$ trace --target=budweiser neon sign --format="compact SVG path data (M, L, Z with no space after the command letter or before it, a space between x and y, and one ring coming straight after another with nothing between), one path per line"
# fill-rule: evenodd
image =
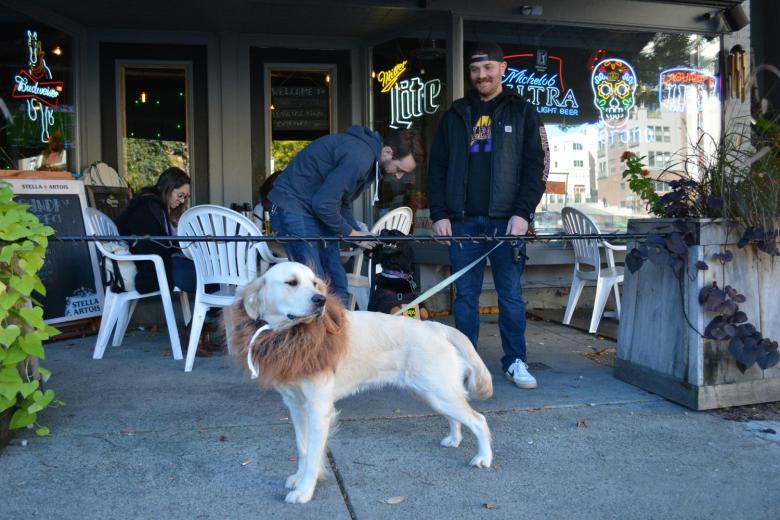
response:
M59 96L64 82L58 81L53 81L45 82L37 81L29 75L27 71L22 70L15 77L15 84L12 93L12 97L16 99L34 99L52 108L56 107L59 101Z
M550 56L545 50L540 50L535 53L528 53L505 56L508 66L502 78L502 84L511 89L536 107L538 113L545 114L572 116L580 115L579 104L572 89L566 89L563 79L563 60L555 56Z
M704 71L691 68L678 67L662 71L659 76L659 102L662 107L670 111L683 112L690 106L698 111L702 111L704 101L717 96L717 80L715 76Z
M41 43L38 39L37 32L27 30L28 65L26 69L22 69L14 77L14 85L10 96L15 99L25 99L28 118L32 121L39 121L41 128L41 141L47 143L49 139L49 129L54 123L54 110L58 105L60 96L63 90L63 82L53 80L51 71L45 61Z
M377 79L381 86L381 93L386 93L390 91L403 73L407 70L407 64L408 60L404 60L404 61L395 65L392 69L385 71L380 71L377 75Z

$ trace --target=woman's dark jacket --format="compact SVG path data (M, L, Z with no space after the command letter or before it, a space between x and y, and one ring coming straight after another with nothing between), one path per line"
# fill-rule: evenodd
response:
M132 199L129 205L118 218L116 224L121 235L136 235L167 236L171 234L162 199L153 191L143 191ZM179 250L174 247L164 247L170 243L163 244L150 241L138 241L129 245L132 254L154 254L162 257L169 283L172 281L171 256ZM136 290L145 293L159 290L154 264L149 261L137 261Z
M549 164L549 145L540 118L534 107L510 90L504 89L500 96L491 121L492 147L489 216L495 218L507 218L517 215L530 222L533 218L535 209L544 192ZM436 134L431 149L428 174L428 198L432 221L447 219L460 222L465 216L465 202L469 160L469 145L472 131L471 124L472 118L469 97L479 96L475 91L469 91L466 97L456 100L443 117Z

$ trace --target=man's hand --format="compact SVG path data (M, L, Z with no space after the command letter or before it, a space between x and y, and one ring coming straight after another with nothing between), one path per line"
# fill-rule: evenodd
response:
M508 223L505 235L510 236L523 236L527 234L529 225L528 221L521 217L516 215L513 215L508 222Z
M452 230L451 223L449 219L442 219L433 223L432 229L435 236L452 236ZM445 241L445 245L450 245L450 241Z
M372 249L377 246L380 242L370 241L365 241L361 242L354 243L363 249ZM356 230L353 229L350 233L351 237L357 236L374 237L374 235L368 231Z

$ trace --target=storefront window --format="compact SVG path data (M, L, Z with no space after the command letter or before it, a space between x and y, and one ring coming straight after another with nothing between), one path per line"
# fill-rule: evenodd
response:
M391 209L401 206L409 206L414 210L415 220L413 229L415 234L430 234L431 224L426 195L426 177L428 152L439 122L446 108L446 57L443 50L444 42L430 41L422 42L418 39L407 38L395 40L373 47L372 91L373 99L373 128L382 134L391 129L412 129L419 133L425 154L414 173L406 175L400 180L393 178L385 178L380 189L380 200L375 206L375 220Z
M464 25L464 53L478 40L496 41L503 47L508 67L502 81L505 89L511 89L535 106L545 125L551 152L547 190L536 210L535 229L541 233L562 231L561 208L570 204L592 216L604 231L625 229L629 217L646 215L646 209L623 180L621 157L626 150L643 157L660 193L669 190L665 181L674 177L682 159L705 134L717 139L722 129L718 63L719 39L696 35L526 24L467 21ZM373 47L373 125L380 133L390 128L411 128L420 131L427 153L440 120L446 108L446 59L443 52L423 54L425 59L416 58L414 50L421 46L418 39L398 39ZM413 176L383 182L380 203L376 206L375 218L396 206L407 205L415 210L415 233L430 233L426 192L427 161L422 162ZM465 91L473 89L465 73Z
M73 170L75 163L75 138L76 134L73 74L73 40L69 35L36 22L6 8L0 16L0 167L7 169L20 169Z
M191 119L188 114L187 72L185 68L166 66L133 67L122 67L123 89L124 133L122 141L123 173L128 184L135 193L145 186L154 185L160 173L170 167L177 167L190 174L190 151L188 123Z
M502 46L509 67L502 81L505 88L513 90L535 106L542 118L549 140L551 156L547 190L537 209L536 230L540 233L561 231L560 209L566 205L573 205L595 218L603 230L625 229L627 218L646 214L646 209L621 179L624 166L620 159L625 150L641 155L662 192L667 189L664 180L672 177L683 156L705 134L717 139L720 133L721 115L718 69L719 40L693 35L536 25L466 22L464 31L470 41L463 42L466 53L476 40L494 40Z

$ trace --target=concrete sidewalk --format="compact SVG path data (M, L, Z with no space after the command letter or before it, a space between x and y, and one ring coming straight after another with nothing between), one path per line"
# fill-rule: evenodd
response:
M164 334L133 331L120 348L109 348L103 360L90 359L95 337L48 345L45 366L54 373L50 385L66 406L46 411L40 420L52 429L52 436L37 439L31 431L22 431L0 455L1 518L239 519L244 518L338 519L563 518L778 518L776 484L780 466L780 434L761 433L761 425L732 422L712 414L692 412L615 379L610 369L579 354L615 344L561 325L531 320L528 329L529 358L540 388L519 391L500 375L500 342L494 316L483 321L480 351L494 375L495 395L490 401L473 403L486 416L494 437L495 467L481 471L467 466L477 447L468 431L459 450L439 447L448 423L410 395L396 390L375 391L340 401L341 426L328 445L333 475L318 485L312 502L302 506L284 504L284 479L295 470L294 435L284 406L275 392L260 392L227 357L197 358L193 373L183 373L184 361L172 361ZM390 497L405 497L399 504L384 503Z

